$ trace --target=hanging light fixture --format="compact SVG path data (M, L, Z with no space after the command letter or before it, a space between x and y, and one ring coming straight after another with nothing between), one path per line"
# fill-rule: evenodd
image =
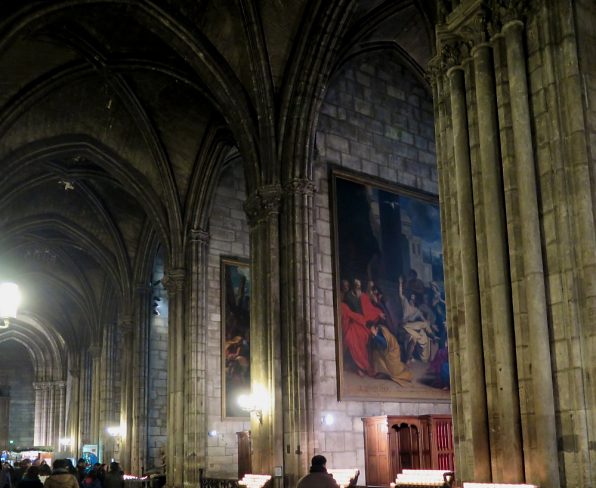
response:
M21 301L21 296L18 285L16 283L8 282L0 283L0 319L3 319L0 323L0 328L7 328L9 325L9 319L16 318L18 308Z

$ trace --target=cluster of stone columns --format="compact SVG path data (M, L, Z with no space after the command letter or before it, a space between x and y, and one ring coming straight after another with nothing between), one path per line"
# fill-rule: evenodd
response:
M65 428L66 386L66 381L45 381L43 382L33 382L35 397L34 436L34 444L37 446L59 446L59 439L64 436Z
M558 365L553 353L581 345L581 338L566 330L565 320L574 320L578 331L588 329L570 306L568 318L557 315L561 288L576 299L592 288L578 289L560 280L567 264L569 275L583 280L593 261L594 249L585 248L587 259L564 262L565 248L559 243L550 245L545 236L566 227L578 225L583 217L575 199L557 195L570 214L549 215L553 185L564 193L566 181L555 181L559 155L539 143L551 134L568 129L557 120L556 113L577 112L570 100L550 99L550 121L539 113L540 104L555 84L552 39L539 38L549 26L553 30L564 12L528 2L492 2L470 1L460 3L451 11L443 10L444 20L437 28L437 56L431 63L434 98L447 283L452 391L458 477L463 481L532 482L542 487L591 486L594 477L585 468L575 445L568 456L561 440L586 429L586 438L594 434L583 416L584 408L594 411L581 397L583 382L577 374L572 377L578 395L573 408L581 417L566 425L563 398L555 396L572 376ZM581 240L594 238L593 218ZM546 93L531 93L532 86L547 86ZM587 376L589 362L575 364ZM590 193L589 179L578 190ZM574 98L573 103L581 105L581 99Z
M282 468L288 486L293 486L301 475L305 473L314 450L314 386L316 365L312 360L316 347L316 338L314 314L314 255L312 245L314 184L309 179L294 179L283 185L263 186L250 196L245 205L249 218L252 254L251 265L252 292L251 301L251 379L253 390L266 393L268 406L263 411L262 421L252 417L251 432L253 447L253 472L274 473L276 467Z

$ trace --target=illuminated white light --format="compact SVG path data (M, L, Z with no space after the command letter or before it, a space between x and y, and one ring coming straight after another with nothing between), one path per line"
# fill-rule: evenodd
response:
M539 488L535 485L527 484L514 484L492 483L482 483L468 482L464 482L463 485L464 488Z
M395 483L390 485L393 487L402 486L422 485L427 486L434 486L441 487L445 486L445 476L454 474L450 471L436 470L416 470L404 469L402 473L398 474Z
M333 415L329 413L327 413L327 414L323 416L323 424L327 426L330 426L334 424L335 419Z
M72 439L69 437L62 437L64 438L60 438L59 441L60 445L66 446L70 446L72 443Z
M327 472L332 475L337 484L341 487L345 487L350 486L352 480L356 480L361 472L356 468L345 468L343 469L328 469Z
M245 486L248 488L261 488L271 479L271 475L247 474L237 483L241 486Z
M269 412L270 408L270 398L266 389L261 385L254 385L252 394L242 394L237 397L237 402L241 409L255 415L258 421L262 424L263 418L263 412Z
M217 430L211 430L208 432L208 436L211 437L216 437L218 433Z
M8 327L8 319L12 318L16 318L18 309L21 302L21 296L18 285L15 283L9 282L0 283L0 318L4 319L4 326Z
M254 410L255 408L255 404L253 396L248 394L242 394L237 397L237 402L239 406L242 410L250 412Z
M105 429L110 436L115 437L121 436L122 432L122 430L120 426L110 426Z

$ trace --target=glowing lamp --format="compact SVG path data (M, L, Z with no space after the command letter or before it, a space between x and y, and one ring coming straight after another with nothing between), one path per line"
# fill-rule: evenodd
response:
M0 324L0 328L7 328L9 325L9 318L16 318L19 305L21 301L21 295L17 283L5 282L0 284L0 317L4 322Z

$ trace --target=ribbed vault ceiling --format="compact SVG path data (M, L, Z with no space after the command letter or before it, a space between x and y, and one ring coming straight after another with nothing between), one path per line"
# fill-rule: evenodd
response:
M209 198L198 191L218 173L212 169L222 162L234 144L247 155L263 136L261 93L251 69L247 30L251 30L250 1L87 1L24 2L17 0L0 2L0 252L0 279L14 279L22 286L25 298L19 330L26 335L27 322L48 328L67 345L81 347L98 338L104 323L117 320L117 312L146 278L147 264L160 242L170 254L183 250L182 228L195 220L194 215ZM421 67L430 57L432 42L425 3L388 1L354 1L340 52L344 58L377 44L401 46ZM317 2L297 1L270 1L259 6L265 46L252 46L268 62L272 86L276 90L292 76L291 61L298 56L305 27L302 20ZM264 168L248 164L248 182L256 182Z

